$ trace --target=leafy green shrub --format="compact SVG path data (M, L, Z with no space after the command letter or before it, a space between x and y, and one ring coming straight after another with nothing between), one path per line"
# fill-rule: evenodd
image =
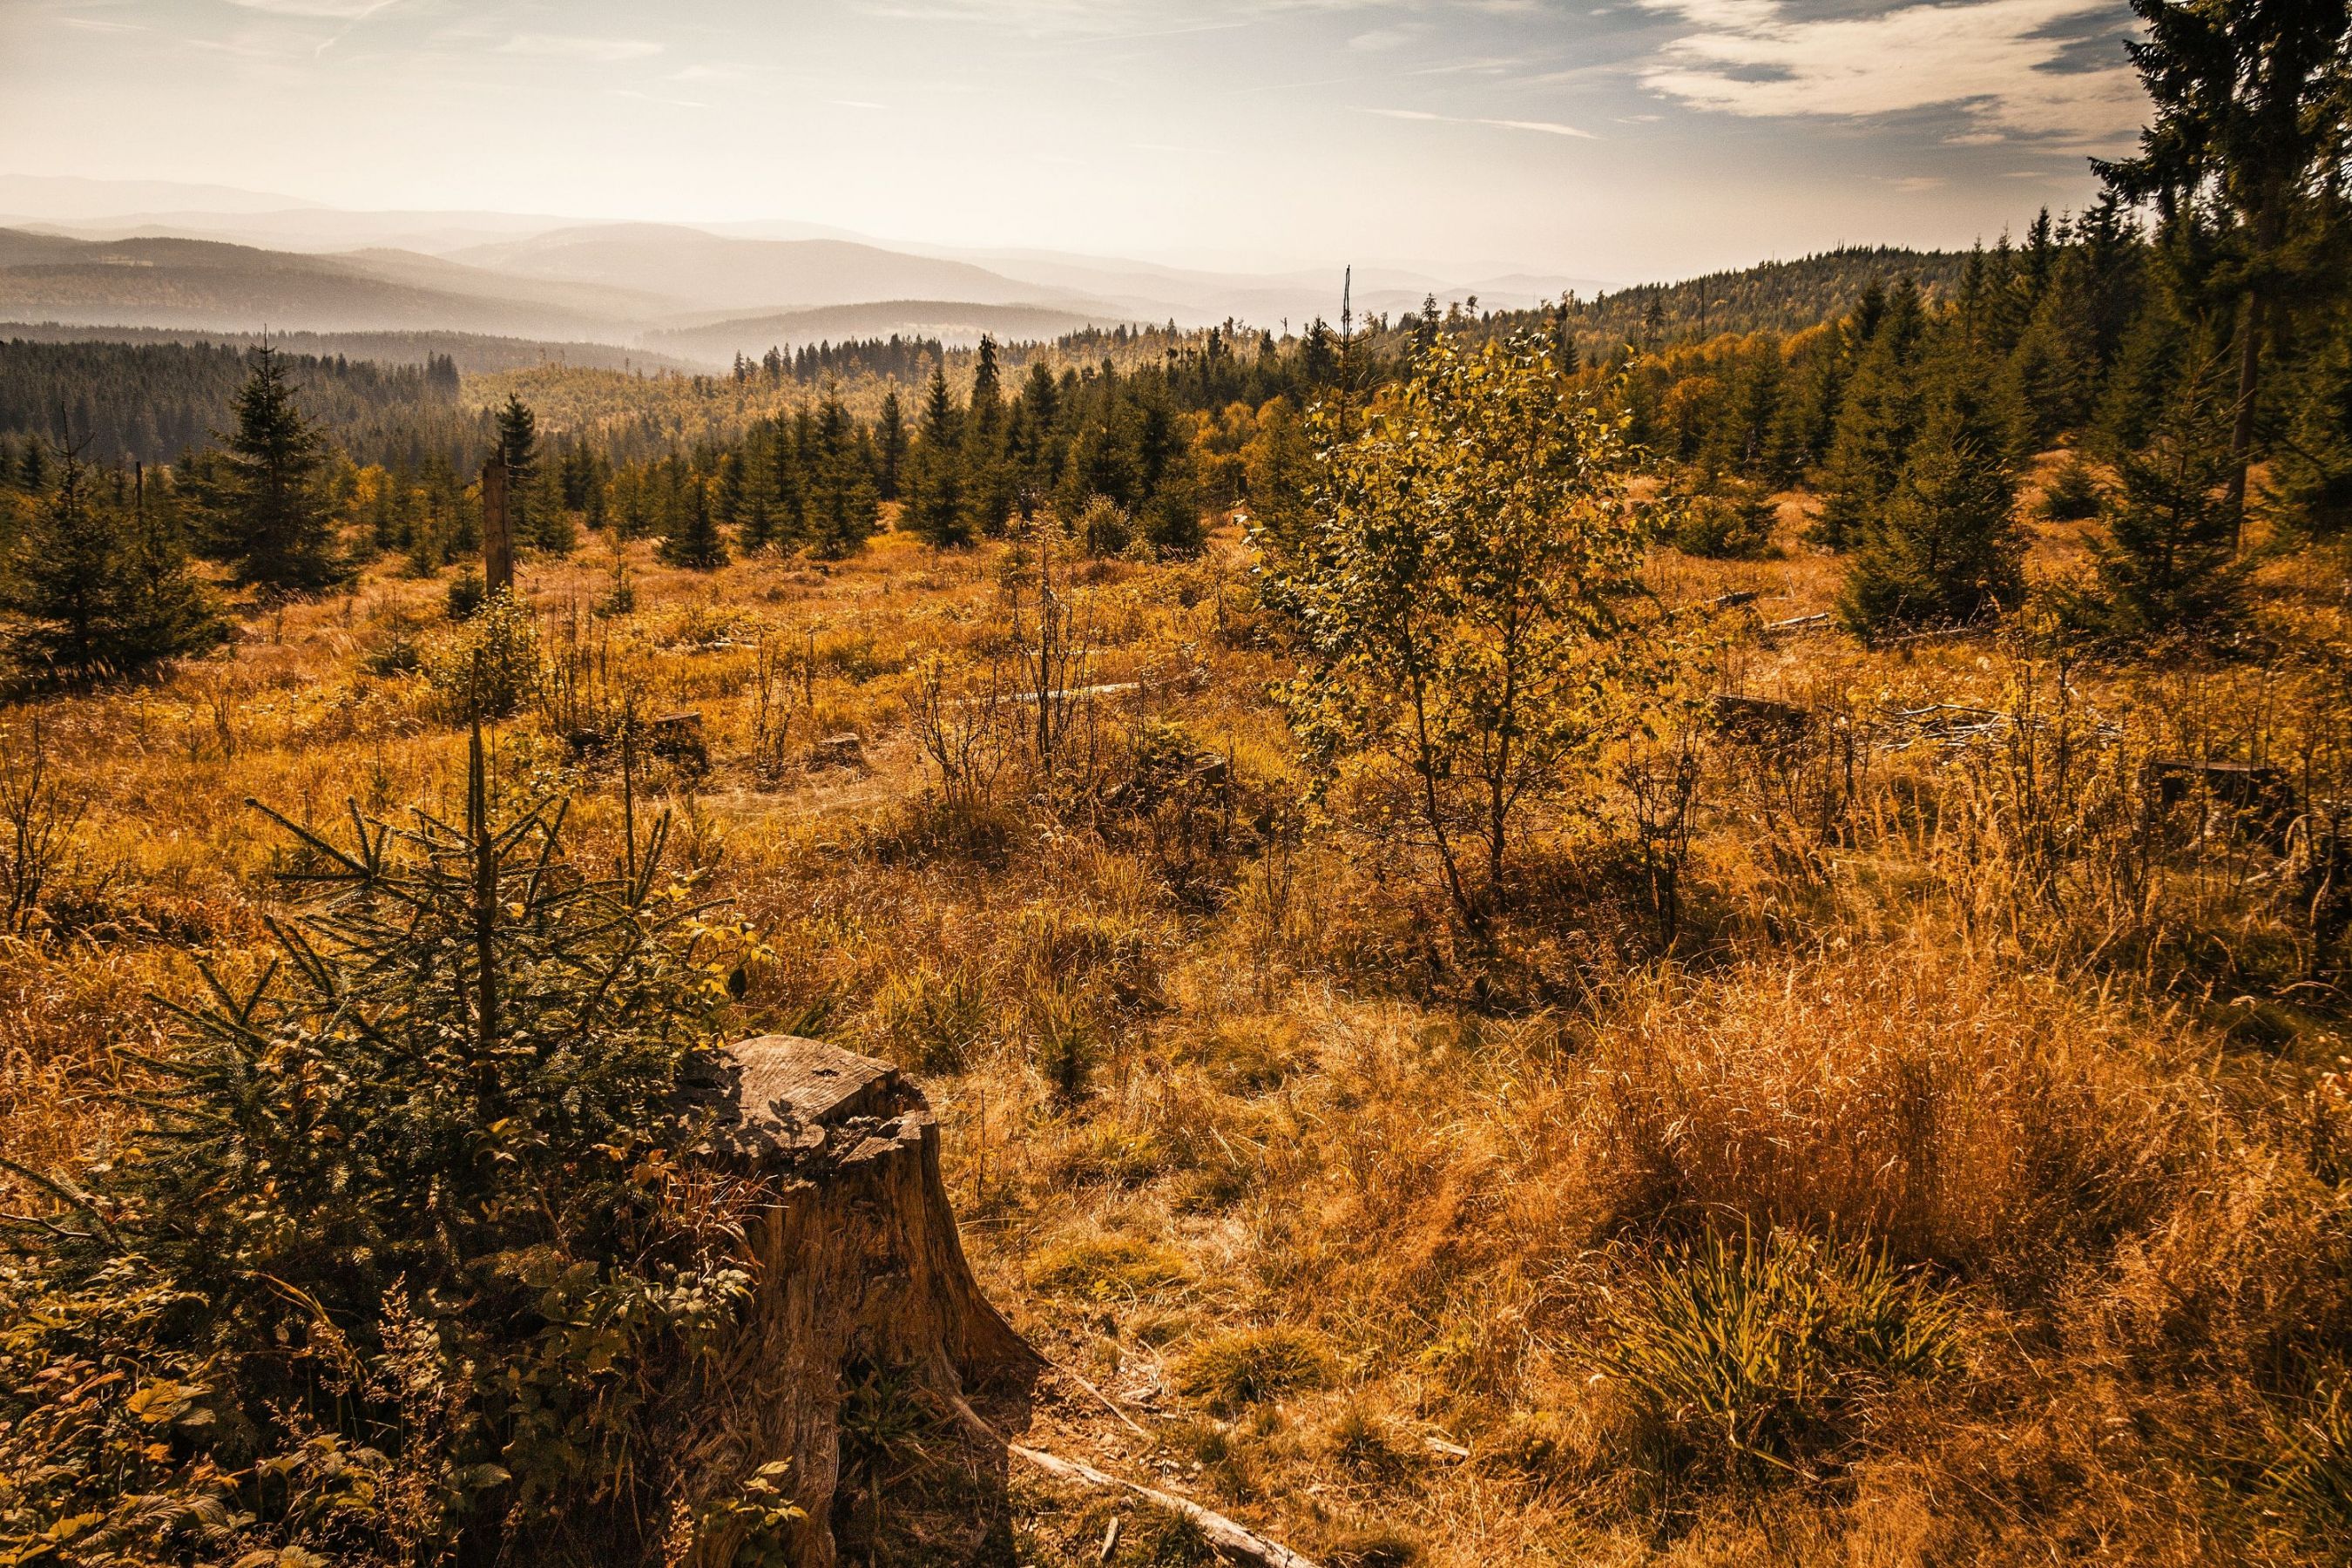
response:
M1605 1328L1601 1369L1631 1389L1688 1458L1727 1472L1752 1476L1803 1469L1810 1456L1836 1446L1861 1401L1899 1378L1934 1372L1945 1364L1957 1344L1958 1314L1917 1276L1896 1268L1881 1251L1790 1230L1733 1242L1712 1233L1702 1245L1670 1256L1622 1295Z
M247 984L200 966L210 997L178 1013L179 1035L152 1066L173 1085L106 1160L69 1177L10 1168L48 1197L47 1210L0 1234L0 1560L140 1562L300 1550L352 1561L493 1560L524 1541L534 1561L645 1559L683 1498L670 1458L693 1447L699 1399L694 1374L749 1289L726 1248L707 1246L715 1216L680 1198L671 1159L698 1136L676 1091L684 1065L711 1041L724 995L684 886L663 874L660 827L628 880L590 878L565 857L561 808L544 802L495 820L478 731L463 826L420 814L402 826L353 816L350 837L334 839L277 819L297 841L293 885L323 900L278 929L278 959Z
M1223 1415L1295 1392L1328 1386L1338 1374L1335 1360L1322 1338L1309 1331L1286 1324L1230 1332L1206 1342L1184 1357L1177 1368L1177 1388L1186 1395L1202 1400L1213 1411Z
M789 1568L794 1560L793 1539L807 1513L784 1494L782 1488L789 1473L789 1460L777 1460L761 1467L744 1481L739 1493L703 1505L696 1516L700 1533L706 1537L733 1535L738 1542L730 1561L732 1568Z
M446 717L457 723L510 717L540 689L542 668L537 623L529 608L503 592L488 600L474 616L431 644L421 655L422 670Z

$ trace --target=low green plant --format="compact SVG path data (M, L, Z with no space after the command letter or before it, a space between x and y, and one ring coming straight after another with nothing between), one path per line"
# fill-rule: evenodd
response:
M1681 1458L1750 1478L1804 1473L1842 1441L1862 1403L1898 1379L1933 1373L1946 1365L1958 1342L1958 1311L1918 1274L1896 1268L1881 1249L1797 1231L1775 1230L1762 1237L1711 1234L1695 1247L1671 1253L1622 1292L1602 1328L1600 1370L1630 1390L1667 1433Z
M924 1072L949 1073L962 1071L988 1027L988 1001L984 984L969 971L959 966L944 972L926 966L893 975L872 1003L870 1029L885 1053Z
M2320 1389L2307 1411L2284 1425L2276 1454L2262 1478L2283 1509L2310 1523L2315 1535L2352 1530L2352 1402L2351 1384L2340 1380Z
M2098 515L2105 499L2091 468L2079 455L2070 455L2053 473L2040 496L2039 510L2044 520L2054 522L2084 521Z
M508 718L515 713L538 692L544 670L536 616L509 593L493 595L473 616L430 644L420 653L421 668L446 718L457 723Z
M1227 1414L1299 1391L1328 1387L1337 1377L1336 1361L1322 1337L1300 1327L1279 1324L1230 1332L1207 1341L1183 1357L1177 1368L1176 1387L1188 1396L1200 1399L1217 1414Z
M843 1473L855 1480L866 1503L869 1554L878 1556L887 1502L932 1461L938 1416L926 1406L915 1380L903 1370L868 1365L856 1369L841 1406L838 1425Z
M1058 1101L1071 1105L1086 1098L1100 1047L1096 1017L1084 999L1057 985L1033 995L1030 1006L1034 1061Z
M418 672L422 668L423 652L417 639L407 632L398 632L369 648L362 656L361 666L369 674L382 678L395 678Z
M1181 1254L1132 1237L1093 1237L1045 1250L1032 1264L1027 1273L1032 1288L1049 1294L1097 1301L1124 1300L1162 1293L1186 1284L1191 1277Z
M489 598L489 591L481 572L468 569L454 576L446 588L445 604L447 616L452 622L468 621L481 610Z
M1118 557L1127 552L1136 536L1132 519L1115 500L1098 494L1090 498L1078 512L1071 527L1081 549L1087 556L1098 559Z
M738 1493L704 1505L697 1513L698 1532L707 1538L734 1538L736 1542L730 1568L787 1568L794 1562L793 1539L807 1512L783 1494L782 1487L790 1469L789 1460L777 1460L761 1467L747 1479Z

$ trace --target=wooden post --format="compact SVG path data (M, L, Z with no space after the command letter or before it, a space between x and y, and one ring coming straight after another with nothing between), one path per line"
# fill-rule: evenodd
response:
M482 545L486 590L492 595L513 590L514 557L509 510L507 468L502 454L495 454L487 460L480 474L483 511Z

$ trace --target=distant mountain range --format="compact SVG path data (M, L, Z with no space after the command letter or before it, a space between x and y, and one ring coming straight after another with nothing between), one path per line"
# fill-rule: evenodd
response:
M640 346L722 364L735 354L847 336L926 335L967 344L985 331L1008 339L1053 336L1090 325L1172 321L1191 327L1232 320L1276 330L1339 314L1339 273L1230 274L1045 251L972 251L885 242L803 224L601 224L506 213L353 212L224 187L0 174L0 319L88 327L333 333L448 331ZM1475 295L1489 308L1525 308L1571 287L1591 293L1594 281L1517 274L1451 281L1396 268L1360 268L1353 304L1365 318Z

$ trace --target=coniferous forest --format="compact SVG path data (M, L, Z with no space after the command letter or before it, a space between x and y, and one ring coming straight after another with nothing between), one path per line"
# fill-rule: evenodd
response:
M1469 296L1365 311L1351 271L1307 321L1100 325L1046 342L916 334L775 347L698 372L417 339L377 360L245 342L0 339L0 1564L2338 1564L2352 1536L2352 34L2344 5L2133 0L2145 131L2090 167L2096 195L1955 250L1863 247L1503 310Z

